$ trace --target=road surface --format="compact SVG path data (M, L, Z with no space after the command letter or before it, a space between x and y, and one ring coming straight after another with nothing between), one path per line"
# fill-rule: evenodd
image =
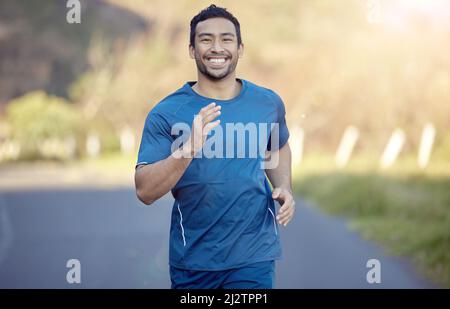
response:
M172 197L167 195L152 206L145 206L138 201L132 188L103 189L87 188L71 189L48 189L0 192L0 288L170 288L168 270L168 237ZM298 198L296 216L287 228L280 228L285 258L277 263L276 288L423 288L434 287L431 283L423 279L403 260L387 256L381 248L362 239L355 233L349 230L345 221L328 216ZM81 284L69 284L65 278L69 269L65 265L69 259L78 259L81 265ZM365 278L369 269L365 266L369 259L378 259L381 264L381 283L369 284Z

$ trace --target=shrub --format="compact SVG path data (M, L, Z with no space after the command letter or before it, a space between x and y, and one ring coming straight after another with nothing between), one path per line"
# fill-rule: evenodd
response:
M62 145L66 139L78 139L81 129L81 116L75 107L71 105L65 99L52 96L48 96L44 91L34 91L11 101L6 110L7 120L10 124L12 128L12 137L19 143L21 150L19 159L35 159L47 157L42 151L42 147L47 141L52 140L62 141Z

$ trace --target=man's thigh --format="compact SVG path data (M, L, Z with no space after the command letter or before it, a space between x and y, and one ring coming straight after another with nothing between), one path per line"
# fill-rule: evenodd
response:
M272 289L273 287L275 268L275 263L272 259L272 261L259 262L244 266L243 267L220 271L197 271L180 269L175 267L170 267L171 287L174 289L215 289L219 288L228 289Z
M275 270L275 261L265 261L248 265L243 267L230 270L227 274L225 278L221 287L225 289L272 289L273 287Z
M223 271L198 271L188 270L172 267L170 267L171 287L173 289L216 289L221 287L223 276Z

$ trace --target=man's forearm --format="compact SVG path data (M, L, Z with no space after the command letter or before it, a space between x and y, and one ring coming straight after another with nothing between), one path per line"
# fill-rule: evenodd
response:
M291 152L288 142L282 148L278 150L279 154L279 163L277 167L273 169L266 169L265 171L267 175L269 180L274 188L282 188L292 192L291 164Z
M172 189L182 176L192 160L192 157L188 156L183 156L181 153L181 148L165 159L152 164L138 166L135 173L135 178L136 192L139 199L145 204L149 205L164 195Z

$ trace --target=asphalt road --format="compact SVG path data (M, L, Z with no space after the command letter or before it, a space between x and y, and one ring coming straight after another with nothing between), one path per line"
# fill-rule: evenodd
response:
M136 198L132 188L111 190L86 188L82 189L55 189L0 192L0 288L170 288L168 270L168 236L172 198L168 195L151 206L143 206ZM285 258L277 263L276 288L427 288L435 286L419 276L406 261L386 255L381 248L362 239L355 233L347 229L346 221L328 216L298 199L296 216L287 228L280 228ZM66 264L69 259L79 259L81 267L81 284L69 284L66 280L67 269ZM369 269L365 266L369 259L378 259L381 264L381 283L369 284L365 278Z

